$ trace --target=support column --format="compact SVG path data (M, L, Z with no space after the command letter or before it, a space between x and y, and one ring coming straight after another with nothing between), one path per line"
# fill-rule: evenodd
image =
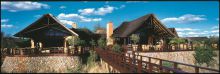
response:
M64 37L64 53L67 53L67 49L66 42L66 37Z
M31 39L31 48L35 48L34 41L35 40Z
M126 38L122 38L124 39L124 45L126 45Z

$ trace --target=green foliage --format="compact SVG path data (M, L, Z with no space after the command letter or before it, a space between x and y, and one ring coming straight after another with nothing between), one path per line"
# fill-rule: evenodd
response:
M16 43L16 42L15 38L14 38L9 35L5 35L4 32L1 32L1 48L14 48L18 47Z
M96 46L97 45L95 41L95 40L92 39L89 43L91 44L89 45Z
M169 62L163 61L162 66L171 67L173 67L173 64Z
M105 38L101 37L98 41L98 45L99 47L104 49L106 46L106 42Z
M68 44L72 46L76 45L75 44L74 41L75 43L74 38L69 38L71 39L67 39Z
M89 52L90 56L88 58L87 64L91 64L91 63L96 61L98 58L98 56L95 51L90 50Z
M131 40L135 43L133 44L137 44L139 42L140 38L137 34L132 34L131 36Z
M76 37L74 42L75 44L76 45L81 46L85 46L86 45L86 41L84 40L79 39L81 38Z
M121 53L122 51L122 49L120 45L116 44L114 44L112 48L112 52L113 51L117 53Z
M169 42L169 44L171 44L176 45L181 43L185 43L187 41L185 39L174 37L176 38L172 38Z
M218 44L219 40L219 37L214 36L210 36L207 40L206 39L204 43L208 45L214 44Z
M195 50L195 54L193 54L194 57L196 61L195 63L200 65L204 63L208 66L212 64L210 63L215 60L214 59L213 57L217 56L216 55L213 50L210 46L206 46L208 47L196 47Z

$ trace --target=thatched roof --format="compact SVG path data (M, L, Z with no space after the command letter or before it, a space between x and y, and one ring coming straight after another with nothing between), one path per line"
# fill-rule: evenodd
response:
M70 29L78 34L80 39L87 40L88 41L94 38L93 35L94 37L94 33L88 29L80 28L76 29L78 28L70 28Z
M153 26L158 25L163 28L162 30L166 33L170 35L171 36L175 37L178 35L176 34L175 34L171 31L157 19L154 14L148 14L132 21L128 22L123 22L119 27L114 30L114 32L113 36L116 37L127 37L134 32L143 25L148 25L150 24L145 24L145 23L148 19L149 21L151 17L156 19L157 22L158 20L159 24L152 24L155 25Z
M177 36L178 36L177 32L175 28L168 28L169 30Z
M19 37L30 37L31 34L32 36L34 31L35 32L42 30L48 29L50 27L56 27L59 29L57 30L62 30L64 32L69 35L74 35L78 36L78 34L64 26L64 24L62 23L51 14L46 14L44 15L38 19L38 20L31 24L21 31L15 34L14 36Z

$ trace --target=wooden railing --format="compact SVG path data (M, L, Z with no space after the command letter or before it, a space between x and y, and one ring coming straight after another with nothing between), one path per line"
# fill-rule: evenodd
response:
M100 57L114 68L118 70L123 73L125 72L132 73L189 73L186 71L181 70L181 68L178 68L178 65L182 65L186 66L193 67L195 71L193 72L198 73L200 72L200 69L203 69L211 71L218 73L220 72L218 70L202 67L187 64L171 61L165 60L157 58L150 57L146 56L137 55L133 54L120 54L112 52L112 51L100 49L101 48L96 48L95 50ZM164 61L165 62L168 62L173 64L173 67L169 67L163 66ZM156 60L154 59L159 60L159 64L153 63L152 64L152 60ZM148 59L147 61L142 59Z
M137 45L136 46L130 45L125 45L121 46L123 47L123 49L128 50L132 51L130 50L135 50L139 52L169 52L184 51L192 51L196 48L195 47L199 46L202 47L208 46L204 44L191 44L193 43L189 44L185 43L184 44L180 44L174 45L167 44L166 46L158 46L157 48L157 45L153 45L149 46L151 45L145 45L143 48L141 44L140 47ZM217 49L218 51L218 46L217 48L213 46L212 45L213 49Z
M2 50L2 55L13 56L22 56L35 55L39 55L37 56L44 55L49 55L60 54L64 54L64 52L63 47L52 47L48 48L41 48L40 50L35 48L14 48L6 49L8 48L4 49L0 49ZM46 51L48 52L45 52Z

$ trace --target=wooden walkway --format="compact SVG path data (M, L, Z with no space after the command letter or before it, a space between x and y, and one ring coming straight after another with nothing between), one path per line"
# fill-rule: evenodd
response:
M102 59L110 65L115 69L122 73L189 73L188 71L184 71L179 68L178 65L182 65L186 66L191 67L195 70L194 71L193 73L200 73L200 70L207 70L212 72L213 73L219 73L219 71L217 70L204 67L201 67L187 64L171 61L165 60L157 58L150 57L146 56L137 55L133 54L120 54L107 50L105 50L98 48L95 49L96 52L101 58ZM165 62L168 62L172 64L172 67L168 67L161 65ZM159 60L159 64L152 63L152 60ZM149 59L146 61L142 59L144 59Z

